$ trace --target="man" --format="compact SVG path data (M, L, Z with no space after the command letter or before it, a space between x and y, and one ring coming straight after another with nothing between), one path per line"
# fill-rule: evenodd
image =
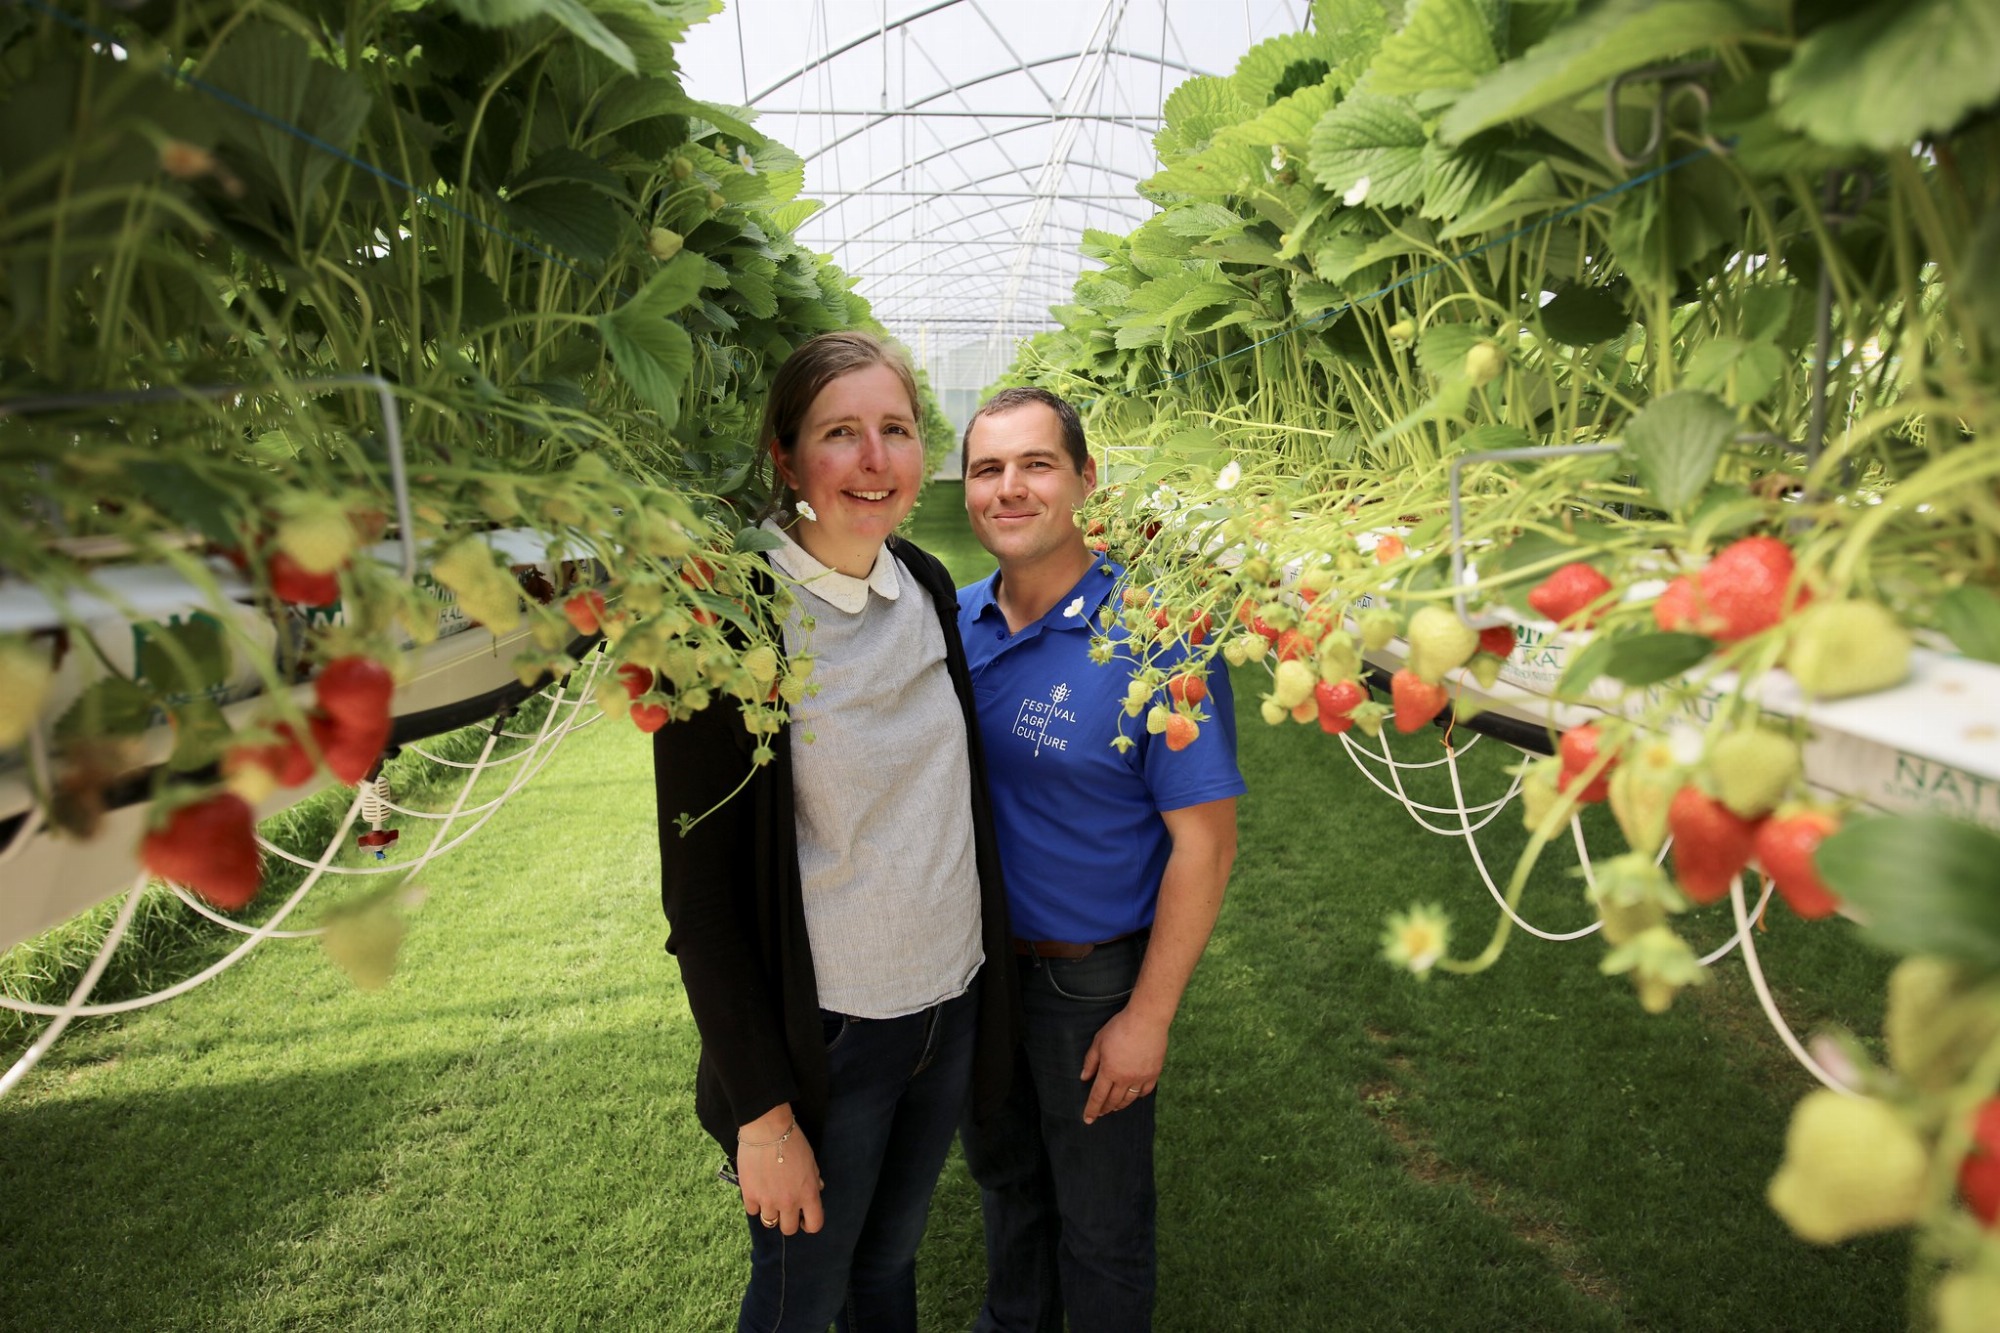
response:
M977 410L965 433L965 499L973 531L1000 565L993 577L960 591L960 621L982 729L1025 1012L1024 1047L1008 1103L990 1120L961 1126L967 1161L982 1190L990 1286L975 1329L993 1333L1062 1333L1100 1333L1149 1327L1155 1280L1153 1144L1155 1104L1172 1019L1217 917L1235 850L1235 798L1246 789L1236 766L1232 697L1224 671L1209 673L1208 722L1194 743L1176 752L1121 709L1137 646L1115 631L1113 663L1096 666L1088 655L1100 610L1122 587L1122 569L1091 553L1072 513L1097 482L1075 409L1046 390L1006 389ZM1137 744L1114 747L1121 730Z

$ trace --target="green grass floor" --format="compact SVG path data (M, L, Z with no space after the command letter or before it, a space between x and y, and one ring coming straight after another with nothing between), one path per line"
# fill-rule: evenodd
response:
M130 1019L82 1023L0 1108L0 1324L14 1330L731 1328L747 1251L741 1210L690 1110L695 1038L659 917L648 745L631 729L605 724L581 733L474 841L426 871L399 972L383 992L358 992L312 942L274 942L211 985ZM1161 1092L1161 1330L1877 1330L1901 1324L1907 1244L1897 1237L1816 1250L1793 1241L1761 1201L1792 1103L1811 1086L1766 1027L1737 963L1656 1019L1596 968L1602 945L1516 939L1490 974L1419 984L1375 960L1383 915L1420 898L1448 905L1471 952L1495 914L1460 845L1421 833L1315 728L1267 729L1254 719L1254 680L1242 675L1242 850L1217 935L1183 1009ZM1804 1029L1832 1021L1876 1032L1886 965L1841 922L1803 925L1779 910L1760 942L1780 1003ZM976 1194L955 1157L939 1189L919 1269L924 1328L967 1328L983 1285ZM917 539L975 578L977 548L950 534L957 489L940 485L919 513ZM1551 929L1585 920L1576 883L1551 870L1531 889L1525 910ZM1500 746L1481 742L1464 759L1470 790L1490 794L1504 781ZM1481 836L1495 864L1508 864L1523 838L1506 815ZM1692 923L1700 942L1727 935L1713 908Z

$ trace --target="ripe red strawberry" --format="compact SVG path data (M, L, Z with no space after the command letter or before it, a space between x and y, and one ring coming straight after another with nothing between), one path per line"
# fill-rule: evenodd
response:
M654 674L650 669L633 663L624 663L617 668L617 674L627 693L629 698L635 700L652 689L654 682Z
M1583 775L1590 766L1599 760L1601 735L1596 726L1587 724L1566 731L1558 742L1561 765L1558 789L1566 793L1583 781ZM1575 800L1585 804L1603 801L1608 796L1610 776L1616 765L1614 761L1575 793Z
M1405 667L1393 674L1391 683L1395 725L1398 731L1406 734L1415 732L1438 716L1449 702L1449 693L1445 686L1426 682Z
M669 721L670 715L669 711L663 704L636 702L630 706L630 718L641 732L650 734L657 731Z
M1213 627L1213 619L1207 610L1196 613L1191 619L1190 627L1187 633L1187 640L1190 646L1200 646L1205 642Z
M1354 680L1322 681L1315 686L1314 694L1318 713L1318 720L1323 730L1330 734L1338 734L1354 727L1353 710L1368 699L1367 692Z
M1288 629L1278 633L1274 641L1279 661L1310 660L1315 654L1315 644L1313 639L1298 629Z
M1710 904L1728 895L1731 882L1746 867L1753 852L1758 823L1738 816L1694 786L1683 786L1669 805L1668 826L1673 839L1672 855L1676 878L1687 895L1698 904Z
M1258 620L1257 614L1259 603L1251 597L1244 597L1239 602L1235 610L1235 619L1245 626L1253 628Z
M1208 690L1204 679L1199 675L1190 672L1181 674L1169 679L1166 685L1167 692L1176 702L1198 707L1208 696Z
M1168 718L1164 733L1165 743L1170 751L1179 751L1184 749L1198 738L1199 728L1194 719L1182 713L1177 712Z
M1593 628L1602 617L1604 607L1599 605L1613 591L1614 585L1591 565L1581 562L1573 562L1559 568L1529 593L1527 599L1531 607L1544 617L1566 627Z
M1975 1114L1971 1148L1961 1163L1958 1180L1960 1191L1969 1209L1989 1228L2000 1226L2000 1097L1988 1097Z
M393 677L383 665L367 657L355 655L337 659L327 664L314 680L315 695L321 711L344 723L360 726L373 725L388 714L395 689Z
M266 567L273 595L285 603L312 608L331 606L340 599L340 590L337 575L333 573L318 574L307 571L289 555L282 551L273 551L268 555Z
M261 869L253 813L247 802L232 793L222 793L172 811L163 826L148 833L141 843L140 860L149 872L182 885L218 908L230 912L249 904L260 888Z
M385 712L373 721L352 722L317 711L309 719L312 734L330 772L342 782L351 785L363 780L374 766L391 735L392 720Z
M1777 890L1796 914L1805 919L1820 919L1836 911L1840 902L1817 873L1813 858L1820 841L1840 828L1840 820L1823 810L1803 809L1787 814L1773 814L1758 826L1754 844L1754 854L1765 873L1773 879Z
M1477 651L1504 659L1510 657L1516 645L1517 637L1515 628L1509 624L1480 629Z
M595 589L588 589L572 595L563 604L564 616L579 635L595 634L599 631L605 614L606 602L602 592Z
M1656 623L1662 631L1712 634L1716 627L1693 578L1682 574L1671 581L1654 604L1653 614Z
M315 766L295 728L288 722L278 722L271 727L276 738L265 744L239 744L229 747L222 762L224 777L233 777L249 767L260 768L268 774L270 782L279 787L295 787L311 779Z
M1387 564L1402 557L1405 551L1405 545L1401 537L1392 533L1385 533L1378 537L1373 552L1376 563Z
M1719 553L1700 573L1700 596L1718 623L1713 636L1723 642L1734 642L1770 628L1808 600L1805 590L1793 588L1795 564L1790 548L1778 538L1757 535L1737 541Z

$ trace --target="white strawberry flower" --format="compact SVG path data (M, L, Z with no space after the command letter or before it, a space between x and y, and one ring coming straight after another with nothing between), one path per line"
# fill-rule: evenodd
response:
M1274 144L1272 148L1270 168L1273 173L1281 172L1284 168L1286 159L1285 151L1282 145Z
M736 159L738 164L747 174L755 175L757 171L752 155L746 145L739 144L736 149Z
M1065 608L1063 614L1065 618L1077 618L1081 616L1084 608L1084 599L1081 595L1071 601Z
M1232 459L1219 470L1214 483L1217 490L1226 491L1234 489L1240 483L1242 472L1240 465L1236 460Z
M800 499L795 502L795 511L798 517L807 521L817 521L817 513L806 500Z
M1369 176L1364 175L1348 190L1343 194L1342 199L1343 204L1349 207L1359 206L1366 200L1372 183Z

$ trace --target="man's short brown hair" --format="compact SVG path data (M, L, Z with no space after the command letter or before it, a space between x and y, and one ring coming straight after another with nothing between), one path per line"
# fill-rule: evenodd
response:
M961 473L963 478L969 468L969 446L973 425L983 417L999 414L1032 404L1044 405L1055 413L1061 425L1063 446L1075 470L1080 474L1089 460L1083 427L1077 410L1064 399L1048 390L1032 386L1017 386L1000 391L978 407L967 423L961 445Z

